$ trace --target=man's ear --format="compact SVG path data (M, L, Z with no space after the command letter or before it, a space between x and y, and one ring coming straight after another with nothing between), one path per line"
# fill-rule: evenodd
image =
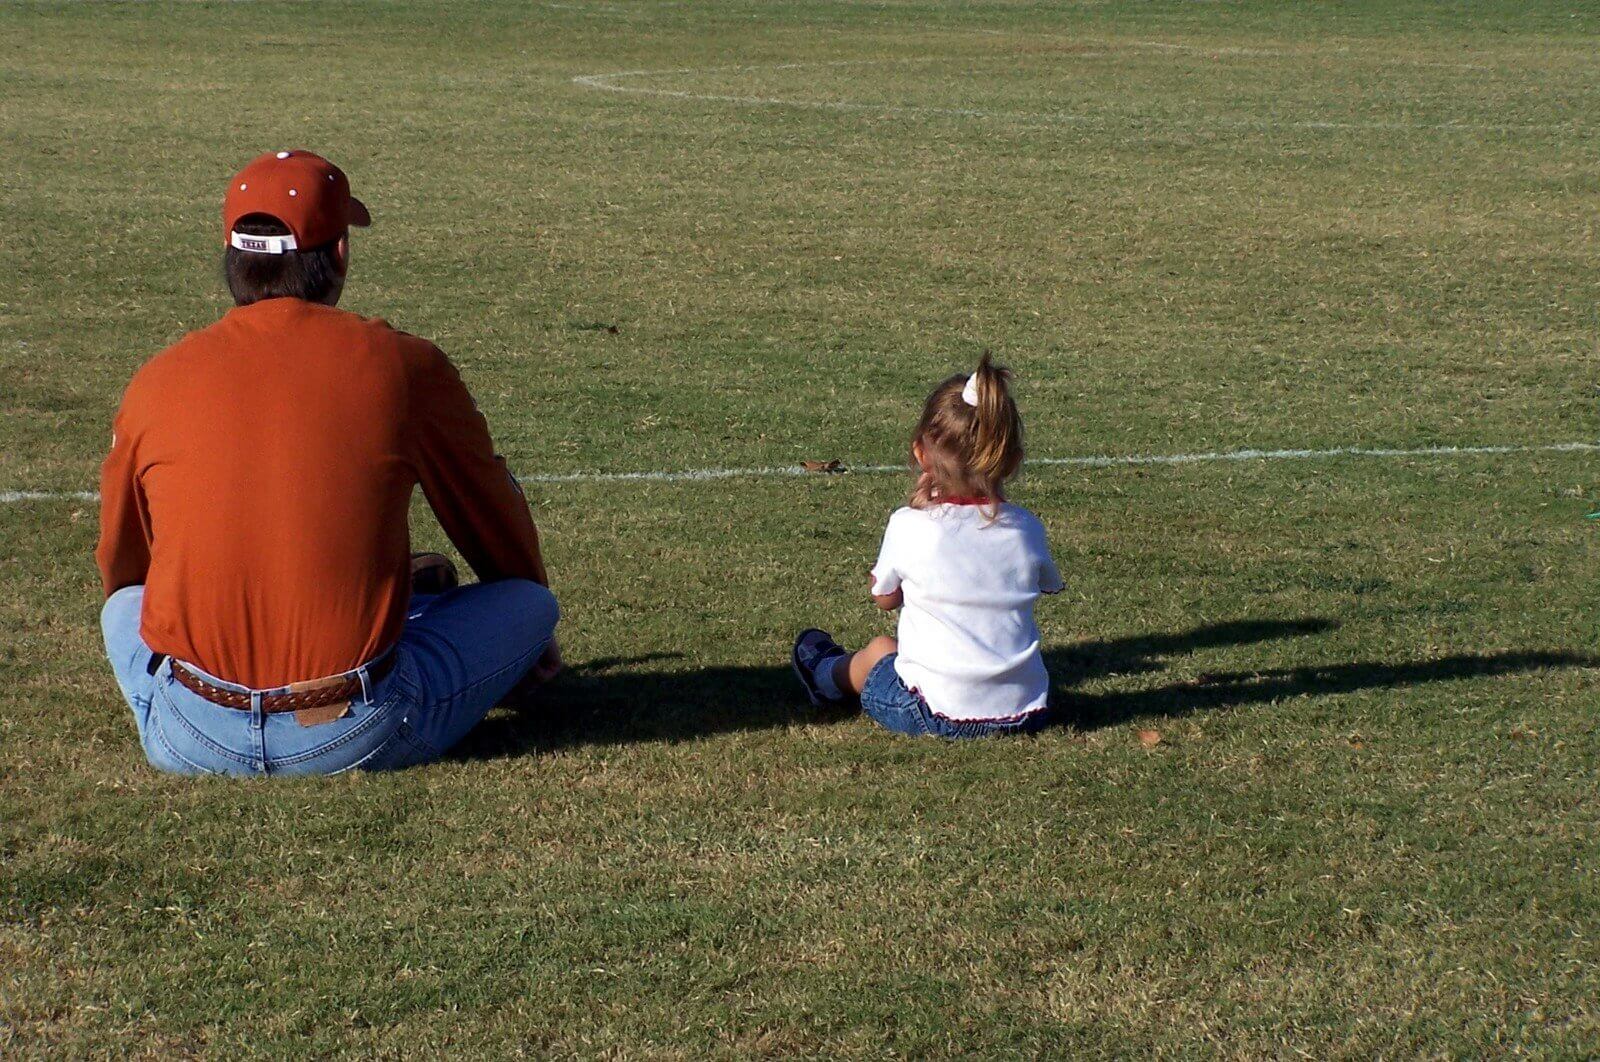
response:
M338 239L334 249L334 258L337 271L341 277L346 276L348 272L350 251L348 231Z

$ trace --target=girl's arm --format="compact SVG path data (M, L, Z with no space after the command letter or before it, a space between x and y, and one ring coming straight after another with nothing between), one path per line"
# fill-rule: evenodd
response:
M884 611L892 611L903 606L904 597L902 588L898 588L891 593L882 595L876 594L870 595L876 607ZM875 583L875 578L869 571L869 584Z

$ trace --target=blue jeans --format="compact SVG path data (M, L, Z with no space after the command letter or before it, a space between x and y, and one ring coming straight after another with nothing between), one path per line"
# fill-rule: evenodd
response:
M864 712L882 726L894 732L915 736L927 735L955 739L982 737L1005 734L1032 733L1042 729L1049 721L1049 710L1043 708L1002 721L953 719L934 712L918 694L907 688L895 669L896 654L890 654L879 661L869 673L860 697Z
M557 601L545 587L521 579L465 586L437 596L412 598L392 669L375 683L360 669L364 692L352 700L349 713L334 721L303 727L292 712L267 714L218 706L186 688L171 675L172 660L158 660L139 634L144 587L132 585L109 597L101 614L106 649L122 693L130 705L146 756L158 769L181 774L331 774L354 768L373 770L401 768L435 760L470 731L526 674L551 642L558 619ZM231 683L216 683L244 693L258 692Z

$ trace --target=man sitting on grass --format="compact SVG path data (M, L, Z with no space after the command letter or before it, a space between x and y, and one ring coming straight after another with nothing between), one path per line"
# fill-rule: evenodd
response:
M437 758L525 678L548 680L559 668L556 601L549 592L536 529L519 486L494 451L487 425L451 362L430 342L336 308L350 261L348 228L371 223L342 171L317 155L296 151L263 155L233 178L224 203L225 275L237 306L216 323L186 337L139 369L123 397L102 476L101 540L96 554L108 598L101 616L107 651L152 765L179 773L284 774L401 767ZM412 594L408 503L418 483L446 533L482 581L459 589L447 578L436 595Z

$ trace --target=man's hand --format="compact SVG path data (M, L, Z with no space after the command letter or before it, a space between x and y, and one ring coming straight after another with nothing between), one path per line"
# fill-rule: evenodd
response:
M550 681L562 670L563 660L558 643L553 636L550 642L541 656L530 671L530 675L534 681L541 684Z
M539 703L538 688L556 676L564 666L558 643L552 638L540 657L507 695L503 703L516 710L526 710L534 707Z

